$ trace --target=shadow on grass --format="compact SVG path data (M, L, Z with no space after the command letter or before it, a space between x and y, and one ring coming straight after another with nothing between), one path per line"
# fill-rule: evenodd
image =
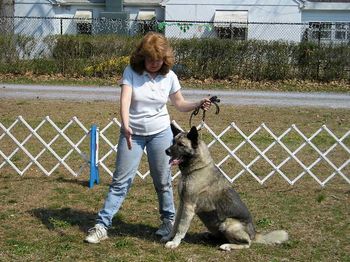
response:
M151 226L143 224L134 224L126 223L120 219L116 219L113 223L113 227L109 231L109 235L113 237L124 236L130 236L139 238L144 240L151 241L160 242L160 237L154 234L158 228ZM199 233L187 233L183 241L187 243L204 245L211 246L215 247L226 242L224 238L219 238L215 237L207 232L203 232Z
M36 217L50 230L60 229L64 229L73 226L78 226L81 231L87 232L88 229L94 225L96 214L84 211L71 209L72 208L63 208L59 209L47 208L40 208L36 209L33 209L27 212Z
M55 180L58 182L67 183L80 185L84 187L88 187L89 186L89 182L88 180L84 181L79 180L75 179L69 179L61 177L59 177Z
M39 219L50 230L56 230L61 231L72 226L78 226L80 230L86 233L88 229L94 226L96 217L96 214L84 211L67 208L56 209L44 208L40 208L27 211L32 215ZM160 241L160 237L154 234L157 228L149 225L140 223L134 224L128 223L117 217L114 218L112 227L108 232L110 237L127 236L135 237L149 241ZM213 246L217 246L225 240L212 237L207 234L199 233L188 233L183 241L194 244L201 244Z
M55 178L53 174L52 176L48 178L48 177L44 175L40 176L32 176L34 177L28 176L22 176L24 177L18 176L17 178L13 178L13 174L5 174L5 175L1 177L6 178L11 178L14 182L15 180L29 182L33 181L35 183L50 183L53 181L60 183L74 184L79 185L83 187L88 187L89 185L89 180L79 180L75 178L56 177Z

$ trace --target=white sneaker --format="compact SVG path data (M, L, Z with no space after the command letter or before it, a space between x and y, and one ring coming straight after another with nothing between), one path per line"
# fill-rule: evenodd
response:
M173 226L174 221L173 223L173 221L168 219L164 219L162 224L161 224L159 228L156 232L155 234L163 237L167 236L171 233Z
M95 244L100 242L100 241L104 240L108 238L107 233L107 229L106 231L105 227L100 224L96 224L94 227L89 229L88 231L88 235L85 239L86 242Z

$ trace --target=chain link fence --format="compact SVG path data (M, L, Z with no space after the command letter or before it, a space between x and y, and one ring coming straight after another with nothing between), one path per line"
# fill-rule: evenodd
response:
M131 53L140 37L150 31L160 32L170 39L174 48L177 63L174 68L179 77L200 79L204 78L223 79L238 78L256 81L265 80L280 80L293 79L327 81L350 79L350 23L260 23L177 21L138 20L68 18L16 17L0 17L0 49L5 51L0 53L0 73L5 74L22 74L33 73L38 75L53 74L104 77L120 75Z
M11 50L16 51L20 59L35 58L52 55L52 36L65 35L77 35L81 34L85 35L118 34L132 36L139 35L143 35L149 31L156 31L164 33L167 37L178 39L205 38L213 38L239 40L254 40L299 42L306 41L316 42L320 44L325 43L350 43L350 23L258 23L254 22L244 23L181 21L131 20L105 19L106 18L92 19L70 18L16 17L0 17L0 29L1 43L3 47L7 47L7 55L11 55Z

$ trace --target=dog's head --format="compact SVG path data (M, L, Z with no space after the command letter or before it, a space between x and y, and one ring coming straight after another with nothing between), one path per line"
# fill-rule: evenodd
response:
M171 124L172 131L174 136L173 143L167 150L166 148L166 154L171 157L170 162L171 165L178 165L183 166L187 165L190 161L195 155L197 150L199 141L198 138L198 133L197 128L193 126L189 132L185 132L179 129L177 125Z

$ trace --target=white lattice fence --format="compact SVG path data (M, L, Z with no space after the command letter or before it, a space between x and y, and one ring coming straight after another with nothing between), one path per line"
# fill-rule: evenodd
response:
M39 123L34 128L20 115L12 124L6 127L0 122L0 127L2 132L0 136L0 154L2 161L0 165L0 170L7 164L11 166L21 176L28 171L33 164L41 170L45 175L49 176L61 166L62 166L74 176L78 176L84 163L88 161L88 156L79 148L88 136L89 130L75 117L61 127L54 123L48 115ZM81 162L79 168L77 171L77 162ZM72 136L74 132L74 142ZM80 132L76 132L78 128ZM85 147L87 152L88 148Z
M350 130L339 137L325 125L321 126L317 131L307 136L294 124L279 135L275 134L270 128L263 123L255 130L248 135L234 123L232 123L218 135L205 123L200 133L202 138L208 145L215 161L221 172L231 183L244 175L252 177L262 185L274 176L279 176L292 185L305 176L309 176L322 186L326 184L334 178L338 177L350 184L349 172L350 152L349 148L350 142ZM84 165L88 160L87 154L90 150L87 143L89 131L75 116L66 124L57 125L48 117L33 127L20 116L14 122L7 127L1 122L0 126L2 131L0 135L0 170L7 164L15 170L18 174L22 175L30 169L33 165L38 167L42 172L49 176L61 166L75 176L80 174ZM99 127L99 144L97 148L97 166L111 176L113 173L120 122L116 119L112 119L105 127ZM145 160L141 165L137 173L143 180L150 174ZM43 163L52 163L49 169ZM180 172L175 172L174 179L178 176ZM28 159L26 164L22 158Z

